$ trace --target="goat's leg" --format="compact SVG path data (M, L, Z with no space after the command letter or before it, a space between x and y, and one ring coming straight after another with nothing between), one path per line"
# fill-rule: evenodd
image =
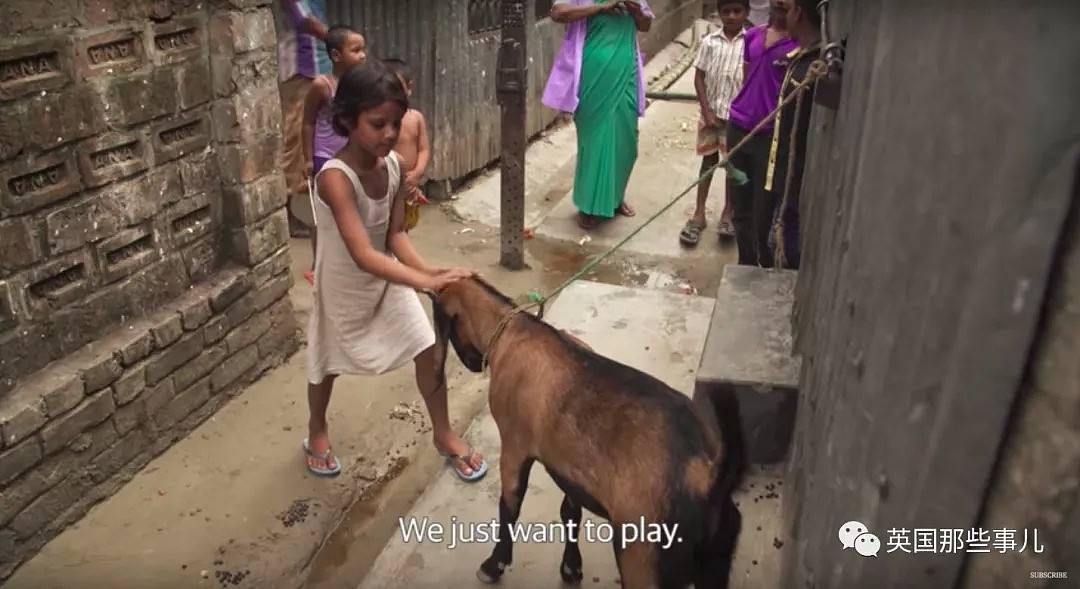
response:
M527 486L533 459L525 459L509 455L504 447L499 466L502 486L502 491L499 506L499 536L498 541L490 557L482 563L476 575L484 583L493 583L499 580L507 567L512 563L513 540L510 530L517 521Z
M583 578L582 559L578 543L580 532L580 523L582 516L582 507L574 503L569 496L565 495L559 512L567 534L567 538L560 568L560 573L564 582L574 584L580 583Z
M620 573L621 585L623 589L655 589L659 587L659 581L657 571L657 560L654 547L650 542L633 542L620 549L621 540L616 533L615 543L616 560Z

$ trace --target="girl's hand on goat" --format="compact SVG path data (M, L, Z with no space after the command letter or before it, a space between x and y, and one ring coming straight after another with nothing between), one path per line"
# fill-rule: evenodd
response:
M461 267L455 267L451 268L436 268L432 273L432 275L436 276L449 273L454 272L464 273L465 277L470 277L475 276L475 272L469 269Z
M440 273L430 277L422 287L433 291L437 293L441 291L450 284L458 280L471 277L475 274L470 270L455 268Z

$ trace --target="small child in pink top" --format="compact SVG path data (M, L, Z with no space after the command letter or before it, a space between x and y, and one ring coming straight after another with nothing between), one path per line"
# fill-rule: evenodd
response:
M347 137L336 134L332 126L332 101L340 78L349 68L366 60L366 42L362 35L349 27L340 25L329 28L325 37L326 48L333 65L331 74L318 76L313 82L306 98L304 110L303 139L307 178L313 178L327 161L333 157L347 142ZM303 273L306 280L313 282L314 260L312 269ZM317 238L316 230L312 227L313 259Z

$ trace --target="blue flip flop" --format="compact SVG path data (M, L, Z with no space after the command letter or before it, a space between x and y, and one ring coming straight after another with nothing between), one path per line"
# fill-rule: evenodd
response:
M339 459L332 454L332 448L328 448L326 452L322 453L316 453L311 450L308 439L304 438L302 445L304 451L307 456L316 458L328 462L332 460L335 464L334 468L324 469L315 468L306 462L309 471L318 476L335 476L341 472L341 463Z
M468 454L464 456L447 452L437 448L436 450L440 456L444 457L452 470L462 481L472 483L480 480L487 474L489 466L486 460L482 460L480 467L476 469L469 475L465 474L452 463L456 460L460 460L468 464L475 453L474 447L470 444Z

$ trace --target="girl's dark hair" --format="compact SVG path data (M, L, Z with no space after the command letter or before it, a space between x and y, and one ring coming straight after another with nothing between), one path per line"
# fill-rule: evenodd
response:
M347 136L359 115L364 111L377 107L385 102L390 101L397 103L406 111L409 107L408 98L398 76L378 60L370 60L351 67L343 74L336 89L332 105L332 126L335 133L341 136Z

